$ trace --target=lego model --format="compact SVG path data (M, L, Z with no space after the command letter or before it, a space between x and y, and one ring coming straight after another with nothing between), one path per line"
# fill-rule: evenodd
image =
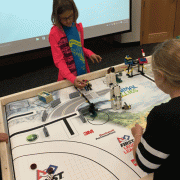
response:
M59 98L55 100L51 103L51 107L54 108L61 103L60 98Z
M134 67L137 63L137 60L134 60L128 55L127 54L124 60L125 61L125 65L128 65L128 69L127 69L128 71L127 76L130 77L128 78L133 77L133 65ZM131 76L130 74L131 72Z
M42 122L45 122L48 116L48 114L46 110L44 110L42 117Z
M83 98L86 98L84 99L88 102L86 103L89 103L89 107L88 110L90 114L91 117L96 117L97 116L97 112L98 110L99 109L95 108L95 104L90 102L86 96L76 87L74 86L76 90L80 93Z
M139 71L141 75L144 75L143 68L144 68L144 64L149 62L147 60L145 57L145 54L143 50L144 49L141 49L142 53L142 57L140 58L137 59L139 60L134 60L130 57L129 56L129 55L126 56L124 60L125 61L125 65L128 65L128 69L127 67L128 72L127 75L129 78L135 76L140 74L137 74L133 75L133 66L137 65L138 63L138 73Z
M122 109L127 110L131 109L131 105L128 106L126 102L123 103L125 104L122 108Z
M125 61L125 65L133 65L133 61L131 57L128 55L127 54L124 60Z
M74 92L69 94L69 98L72 99L80 96L80 93L78 92Z
M141 49L142 53L142 57L140 58L138 58L139 63L138 66L138 72L140 72L143 76L144 74L143 70L144 68L144 64L149 62L147 60L145 57L145 54L143 50L144 49ZM140 70L140 67L142 67L142 70Z
M45 126L44 124L43 126L43 130L45 137L49 137L50 136L48 131L46 127Z
M88 110L90 114L91 117L95 118L97 116L97 112L98 110L99 109L95 108L95 104L94 103L90 103L89 109Z
M78 110L79 114L79 117L83 123L86 123L86 120L82 113L79 111Z
M109 87L116 84L116 78L115 69L112 67L111 66L108 70L107 74L106 75L106 81L108 87L109 85Z
M120 110L118 109L122 108L122 100L121 102L122 99L121 94L121 90L120 86L116 85L117 86L113 86L111 89L110 94L111 104L111 108L114 110Z
M40 100L45 103L49 103L49 102L53 101L53 97L52 94L45 91L42 91L42 92L38 94L38 96L39 100Z
M117 83L121 83L122 81L122 79L120 77L122 76L122 72L120 72L116 74L116 81Z
M85 90L87 91L92 90L92 84L87 80L82 80L85 84L86 82Z

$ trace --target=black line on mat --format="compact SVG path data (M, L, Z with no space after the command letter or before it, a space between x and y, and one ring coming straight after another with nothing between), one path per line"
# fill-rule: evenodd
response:
M104 166L96 161L87 157L77 154L73 153L65 152L45 152L47 153L43 153L31 154L29 155L37 155L41 154L39 155L44 154L67 154L81 157L89 160L97 164L108 171L112 176L113 174L113 178L114 177L118 180L120 179L112 172ZM30 156L28 155L23 155L26 156Z
M141 75L143 76L155 83L155 80L154 80L149 77L145 75Z
M28 132L34 130L44 127L43 126L42 124L41 126L37 126L37 127L22 131L14 133L13 134L9 136L11 138L16 135ZM59 121L64 120L64 118L69 118L74 116L78 114L75 113L70 115L69 115L65 117L63 117L52 122L51 122L44 124L44 126L45 126L55 123Z
M25 116L32 114L34 113L32 112L24 114L23 114L11 117L12 118L7 119L7 121L9 121L15 118Z
M71 135L74 135L74 133L71 127L66 118L64 118L63 121L65 124Z
M62 140L52 140L54 141L50 141L38 142L30 144L22 145L21 145L17 147L24 146L29 146L33 144L40 144L54 142L60 142L73 143L82 144L96 148L107 153L111 155L120 161L130 169L140 178L142 178L136 171L121 159L117 157L117 156L106 150L99 147L95 146L91 144L80 142L76 141ZM36 155L40 154L44 154L49 153L47 152L43 152L45 153L40 153L32 154L24 155L17 157L14 159L12 160L14 161L19 158L22 158L26 156ZM62 152L54 152L55 153L64 153ZM53 152L48 152L51 153L53 153Z

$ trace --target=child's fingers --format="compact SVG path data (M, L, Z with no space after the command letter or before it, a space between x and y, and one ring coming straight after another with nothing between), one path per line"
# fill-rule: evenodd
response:
M85 87L86 85L83 81L79 80L77 80L78 85L77 83L78 88L82 88L81 89Z
M92 57L90 58L93 63L94 63L94 59Z
M78 80L78 83L82 85L86 85L85 84L82 80Z
M86 85L79 84L78 87L78 88L83 89Z
M78 85L79 90L80 89L83 89L85 87L81 85Z
M98 55L96 56L96 60L98 63L101 62L102 58Z
M96 62L99 63L100 61L99 62L99 58L96 57Z
M97 54L95 57L96 62L99 63L99 56Z
M98 55L99 61L100 63L102 59L102 58Z

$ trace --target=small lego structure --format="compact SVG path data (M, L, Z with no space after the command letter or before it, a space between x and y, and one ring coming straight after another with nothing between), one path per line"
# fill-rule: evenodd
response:
M46 127L45 126L44 124L43 126L43 130L45 137L48 137L49 135L49 133Z
M121 101L122 99L121 94L121 90L120 86L116 85L117 86L112 87L110 92L111 106L112 109L117 110L121 108L122 106L122 102Z
M118 72L120 73L116 74L116 81L117 83L121 83L122 81L122 79L120 77L122 76L122 72Z
M115 73L115 68L113 67L111 67L109 68L107 73L109 74L110 73Z
M107 74L106 75L106 80L107 86L111 86L116 84L117 83L116 80L116 76L114 67L110 67L108 70Z
M80 116L79 117L83 123L86 123L86 120L83 115L80 111L78 111Z
M87 91L92 90L91 86L92 88L92 84L87 80L82 80L85 84L86 82L85 90Z
M125 104L122 108L122 109L127 110L131 109L131 105L128 106L126 102L123 103Z
M83 98L86 98L84 99L88 102L86 103L89 103L89 107L88 110L90 114L91 117L96 117L97 116L97 112L95 112L99 110L96 108L95 109L95 104L91 103L85 95L75 86L74 85L75 89L77 89L78 93L79 91L80 93L81 94Z
M59 98L55 100L51 103L51 107L53 108L60 104L61 103L60 98Z
M47 118L48 114L46 110L43 112L42 118L42 122L45 122Z
M140 58L138 58L139 63L138 66L138 72L140 72L140 74L144 75L143 68L144 68L144 64L149 62L147 60L145 57L145 54L143 50L144 49L141 49L142 53L142 57ZM142 70L140 70L140 67L142 67Z
M42 91L42 92L38 94L38 96L39 100L40 100L45 103L49 103L49 102L53 101L53 97L52 94L45 91Z
M78 92L74 92L70 94L69 93L69 98L72 99L80 96L80 93Z
M128 55L127 54L124 60L125 61L125 65L133 65L133 61L131 57Z
M97 112L95 112L99 110L95 108L95 104L92 103L91 102L88 110L90 114L91 117L96 117L97 116Z
M144 75L143 68L144 68L144 64L147 63L148 63L146 57L145 59L145 54L143 50L144 49L141 49L142 53L142 57L140 58L137 59L139 60L132 60L132 58L127 55L124 60L125 61L125 65L128 65L128 69L127 67L128 72L127 75L129 78L134 76L136 75L140 75L138 74L133 75L133 65L134 67L137 63L138 65L138 72L140 72L140 74ZM140 70L140 67L142 67L142 70Z
M129 55L126 55L125 60L124 58L125 64L126 65L128 65L128 70L127 68L128 71L127 76L129 77L133 77L133 69L134 63L132 59ZM130 74L131 72L131 76Z

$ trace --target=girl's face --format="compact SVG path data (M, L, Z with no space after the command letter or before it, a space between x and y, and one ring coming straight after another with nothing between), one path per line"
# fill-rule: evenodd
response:
M61 24L64 26L71 27L74 19L74 14L73 10L67 10L67 11L61 14L60 17Z

